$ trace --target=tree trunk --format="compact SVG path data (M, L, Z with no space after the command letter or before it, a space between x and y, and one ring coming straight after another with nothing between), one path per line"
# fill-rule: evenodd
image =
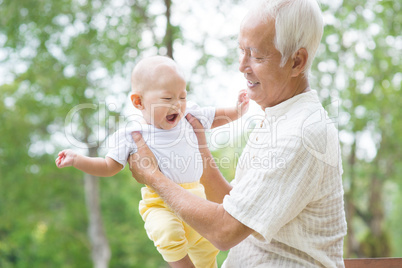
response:
M369 189L369 221L365 221L371 231L364 237L361 245L361 249L365 256L370 257L389 257L391 254L391 242L387 231L384 227L385 223L385 214L383 192L384 183L387 178L391 176L392 171L381 168L381 161L385 162L388 160L383 156L386 146L386 139L383 138L376 156L372 164L373 166Z
M89 237L91 246L91 255L94 266L94 268L107 268L110 260L111 254L110 248L103 227L100 207L99 200L99 178L88 174L85 174L84 180L85 184L85 191L86 203L88 214L89 221L88 232ZM90 156L94 156L96 152L96 148L92 149L89 149L90 153Z
M383 196L383 188L384 182L378 175L379 166L378 165L378 161L376 161L376 170L373 174L371 178L371 184L369 190L369 199L370 221L368 224L370 231L363 240L362 245L362 250L367 257L389 257L391 254L391 245L390 238L387 231L384 227L385 221L384 203Z
M370 224L370 227L371 231L375 237L380 237L383 229L384 215L382 192L383 184L381 180L375 176L373 176L371 181L370 194L369 204L370 210L372 217Z
M356 210L353 199L355 192L355 183L354 185L355 177L356 151L356 134L355 136L355 140L351 148L351 152L348 160L349 168L350 169L349 174L350 186L348 191L345 195L345 204L347 224L347 230L348 228L346 239L346 248L345 257L348 258L354 257L354 255L359 255L359 244L356 238L355 233L353 227L353 219L356 215Z
M167 56L171 57L173 60L173 27L172 27L170 19L171 15L171 0L164 0L166 8L166 10L165 14L167 23L166 24L166 31L164 39L164 42L167 49Z

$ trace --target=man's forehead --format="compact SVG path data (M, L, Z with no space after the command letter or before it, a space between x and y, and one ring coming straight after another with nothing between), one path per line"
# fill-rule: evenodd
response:
M268 40L268 38L260 40L257 40L260 42L254 42L254 40L249 41L251 40L240 39L239 37L238 43L238 47L245 50L248 50L255 53L267 53L267 50L269 50L270 44L274 44L272 40Z
M246 44L246 46L242 45L239 41L238 43L238 47L245 50L249 50L253 52L260 53L258 52L262 52L261 49L256 48L258 47L247 46Z
M270 28L266 24L262 25L259 25L259 29L253 28L242 28L238 37L238 44L240 48L249 50L258 53L263 53L270 49L274 44L274 39L275 37Z

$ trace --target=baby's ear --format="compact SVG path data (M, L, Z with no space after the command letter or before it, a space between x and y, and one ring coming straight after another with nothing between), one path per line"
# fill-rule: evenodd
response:
M130 95L131 99L131 100L135 108L140 109L138 110L143 110L144 108L142 101L141 95L137 93L134 93Z

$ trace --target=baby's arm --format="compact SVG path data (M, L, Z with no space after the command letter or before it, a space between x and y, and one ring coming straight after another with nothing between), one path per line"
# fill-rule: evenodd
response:
M104 158L96 157L89 157L78 154L71 150L67 149L59 152L58 157L55 162L58 167L61 168L65 167L72 166L91 175L102 177L109 177L114 175L118 173L122 168L121 164L108 157Z
M223 108L217 108L215 114L214 120L211 127L212 128L218 127L236 120L242 116L248 111L249 105L249 99L247 95L247 91L244 89L239 92L238 99L237 103L235 107Z

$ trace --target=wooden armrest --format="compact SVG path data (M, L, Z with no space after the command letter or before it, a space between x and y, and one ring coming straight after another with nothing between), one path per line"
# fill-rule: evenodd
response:
M344 259L345 267L346 268L401 268L402 266L402 258L358 258L356 259Z

